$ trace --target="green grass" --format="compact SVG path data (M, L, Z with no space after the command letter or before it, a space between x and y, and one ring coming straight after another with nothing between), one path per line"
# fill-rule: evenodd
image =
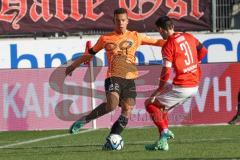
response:
M145 151L144 144L154 142L158 137L156 128L127 129L123 132L122 136L125 142L124 149L120 151L102 151L101 148L109 131L108 129L102 129L85 133L74 135L69 135L62 137L40 141L32 143L12 146L8 148L4 148L0 149L0 160L27 160L25 159L34 160L86 160L90 159L99 160L117 160L128 159L145 160L168 159L176 159L178 160L193 159L197 160L202 159L240 159L240 126L189 126L187 127L174 127L170 129L175 133L176 138L169 141L170 150L168 152L158 151ZM17 143L52 136L61 134L65 135L67 131L62 130L58 131L42 131L20 132L0 132L0 146Z

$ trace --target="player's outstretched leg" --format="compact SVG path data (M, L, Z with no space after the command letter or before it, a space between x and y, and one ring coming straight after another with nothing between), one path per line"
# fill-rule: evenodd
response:
M75 134L79 132L82 127L87 123L91 121L108 113L112 110L106 107L107 103L103 103L101 104L92 111L89 114L85 115L78 120L73 123L69 130L69 131L71 134Z
M70 128L70 133L74 134L78 133L83 126L87 123L106 114L114 110L118 106L119 102L119 97L118 93L114 92L111 92L107 93L107 102L105 102L96 107L93 111L91 111L88 115L84 116L75 122L73 124Z
M152 104L146 103L146 109L150 115L154 123L158 128L160 137L155 143L151 144L149 144L145 145L145 149L148 150L154 151L155 150L159 150L168 151L169 149L169 147L167 141L169 139L174 138L174 134L168 129L168 112L165 112L160 106L156 104Z
M69 133L73 134L77 134L80 130L86 123L86 121L82 120L78 120L76 121L72 124L72 125L69 130Z

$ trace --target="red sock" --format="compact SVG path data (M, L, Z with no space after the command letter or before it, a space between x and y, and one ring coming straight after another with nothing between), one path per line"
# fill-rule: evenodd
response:
M169 122L168 116L168 112L164 112L164 117L163 118L165 122L166 128L168 128L168 120Z
M164 120L168 118L163 118L167 116L163 115L166 114L156 106L153 104L149 104L146 108L147 112L151 115L150 116L152 119L155 125L158 127L159 133L161 136L161 131L162 133L163 129L167 129L168 127L168 120Z

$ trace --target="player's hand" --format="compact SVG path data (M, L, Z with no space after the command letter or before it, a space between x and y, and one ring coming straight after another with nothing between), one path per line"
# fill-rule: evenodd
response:
M150 102L153 103L155 102L156 97L154 96L152 97L150 97Z
M92 55L89 54L89 49L92 47L91 42L92 41L87 41L86 44L84 55L86 58L85 57L86 60L84 62L85 65L89 64L92 59ZM90 55L90 59L89 57Z
M67 76L69 76L67 75L72 76L72 72L74 71L75 67L71 65L67 67L65 71L65 75Z

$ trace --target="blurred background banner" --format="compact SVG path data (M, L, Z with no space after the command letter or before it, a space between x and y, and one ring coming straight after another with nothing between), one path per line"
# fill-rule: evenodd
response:
M85 49L85 45L86 41L90 40L94 45L99 37L98 35L92 36L94 35L86 35L81 38L77 37L70 37L59 39L38 38L34 40L33 38L11 39L0 39L0 60L0 69L6 69L35 68L50 68L57 67L62 64L71 59L75 59L79 56L82 55ZM208 49L208 54L201 63L211 63L234 62L240 62L240 43L239 41L240 33L219 33L211 34L197 33L193 33ZM136 53L136 59L138 65L144 65L161 64L162 62L161 47L144 45L139 47ZM98 53L97 53L94 59L94 66L108 66L106 55L104 50L102 50ZM150 34L150 36L157 39L161 38L159 33L154 34Z
M211 0L193 0L189 1L171 0L125 0L99 0L95 1L91 0L44 0L40 1L26 0L17 0L13 1L9 0L0 0L0 34L10 33L15 34L46 32L77 32L81 30L82 32L97 31L108 31L113 29L113 12L116 8L121 7L126 8L129 13L130 24L129 29L132 30L136 30L142 32L150 32L155 31L155 27L154 23L160 15L167 15L174 19L176 28L179 31L194 31L211 30Z
M94 98L97 104L101 103L105 100L104 83L107 67L94 67L95 76L94 81L95 87L94 92L96 94L91 97L91 92L88 67L80 67L72 76L65 79L64 72L65 68L35 69L10 69L0 70L0 127L0 131L13 130L47 130L68 128L74 120L78 119L82 114L92 110L91 98ZM202 64L202 77L199 90L197 94L186 102L170 111L169 120L172 125L217 124L224 123L230 119L236 112L237 106L237 95L239 90L240 72L240 63L223 63L219 64L216 63L212 64ZM133 111L129 120L129 127L152 126L153 124L148 114L145 109L144 104L145 99L157 88L159 73L160 75L161 65L153 65L149 66L137 66L140 73L140 78L136 80L137 92L137 101ZM96 124L97 128L107 128L111 126L119 116L121 109L120 108L102 117L97 119ZM89 123L85 128L91 128L93 124ZM71 106L69 110L68 106Z
M92 67L82 66L74 72L73 77L65 77L65 67L84 53L86 41L90 41L95 44L99 36L113 29L113 11L117 8L122 7L128 10L130 22L129 29L145 33L150 36L157 39L161 38L155 27L154 23L159 16L166 15L174 19L176 31L183 31L190 32L202 42L208 50L207 56L203 59L202 64L203 69L201 83L198 94L187 102L171 111L169 117L170 123L175 125L216 124L225 123L233 117L237 110L237 95L239 91L240 68L240 0L0 0L0 131L15 130L34 130L38 129L47 130L68 128L76 118L90 110L105 99L105 94L103 85L108 64L104 50L102 50L94 57ZM136 52L136 61L141 77L136 80L138 97L137 102L129 121L129 127L144 126L149 126L153 125L144 107L144 101L157 86L162 62L161 47L143 45ZM96 120L97 128L110 127L120 114L120 109ZM96 128L94 124L88 124L85 128ZM90 76L92 68L95 76Z

